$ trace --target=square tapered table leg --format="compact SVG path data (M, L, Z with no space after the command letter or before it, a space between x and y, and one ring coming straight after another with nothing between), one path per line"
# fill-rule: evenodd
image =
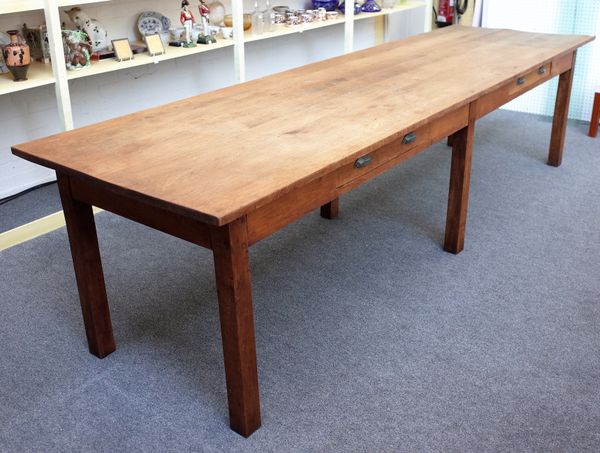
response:
M473 146L475 122L471 120L468 126L460 130L452 135L452 156L450 181L444 249L451 253L458 254L463 250L464 244L470 181L471 165Z
M569 106L576 59L576 53L573 53L572 67L568 71L564 72L560 75L555 107L549 151L548 160L549 165L557 167L561 165L566 134Z
M232 429L246 438L260 427L261 423L253 311L251 284L249 265L247 229L246 217L244 217L222 227L215 227L211 233L211 241L214 259L225 366L230 423Z
M91 353L100 358L105 357L116 349L109 310L93 212L92 206L72 198L69 177L58 173L58 185L67 227L68 234L78 289L88 345Z

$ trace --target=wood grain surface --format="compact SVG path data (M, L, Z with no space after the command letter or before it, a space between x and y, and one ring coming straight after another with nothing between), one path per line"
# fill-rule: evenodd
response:
M323 175L352 162L359 157L394 141L410 131L480 97L518 76L527 74L556 57L571 52L594 38L583 36L563 36L455 26L335 58L101 123L13 147L14 154L72 176L77 175L107 184L111 191L214 225L224 225Z

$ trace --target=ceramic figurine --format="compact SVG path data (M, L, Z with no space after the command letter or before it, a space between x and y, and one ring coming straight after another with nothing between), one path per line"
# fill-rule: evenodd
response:
M79 31L84 31L91 40L93 52L97 52L113 47L108 37L107 31L101 23L95 19L90 18L90 16L79 8L75 7L66 12Z
M200 44L208 44L216 42L216 39L211 35L209 27L209 18L210 10L204 0L200 0L199 10L201 23L202 32L198 38L197 43Z
M216 26L220 26L223 23L225 14L225 7L220 1L216 0L208 4L209 12L209 23Z
M63 41L64 45L66 66L68 70L79 70L90 66L92 49L92 45L88 36L85 32L78 30L62 30Z
M185 42L187 46L192 46L192 31L195 21L194 15L192 13L189 9L189 5L190 5L188 0L182 0L181 7L180 22L183 26L185 30Z
M25 43L19 40L19 35L17 30L12 30L7 32L10 36L10 43L3 47L3 55L5 63L12 74L14 81L27 81L27 74L31 59L29 46Z

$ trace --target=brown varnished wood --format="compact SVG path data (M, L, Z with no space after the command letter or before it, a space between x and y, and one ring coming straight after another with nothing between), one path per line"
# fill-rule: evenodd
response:
M363 168L356 168L353 161L323 177L317 179L306 185L302 189L291 192L253 211L248 214L248 231L249 243L253 244L275 232L309 212L322 206L342 194L364 183L425 149L442 138L464 126L468 123L468 106L463 106L443 116L440 120L417 129L417 139L414 143L407 145L402 143L403 137L370 153L372 160L371 164Z
M592 111L592 113L588 135L591 137L595 137L597 136L600 118L600 91L594 95L594 101Z
M337 179L334 175L330 177L318 178L305 186L300 190L288 193L274 201L251 212L247 215L248 231L248 240L251 245L274 233L295 220L338 197Z
M370 152L396 140L408 132L436 120L448 112L496 89L514 78L588 42L590 37L550 35L456 26L346 55L105 122L13 147L14 154L72 175L85 175L102 182L114 191L214 225L224 225ZM447 71L449 66L460 83L447 84ZM202 125L196 127L190 118L202 117ZM281 96L293 86L294 96ZM448 47L463 49L456 52L447 52Z
M447 138L447 146L452 147L453 145L453 135L449 135Z
M141 202L113 191L99 183L92 181L87 181L78 177L71 177L71 192L74 198L88 204L93 205L127 218L150 227L206 248L211 248L210 233L208 225L180 214L168 211L160 207Z
M320 214L322 218L329 219L334 219L338 217L339 213L339 197L330 202L322 206L321 205Z
M447 217L444 246L444 250L456 254L460 253L464 248L464 243L466 224L470 181L471 165L474 137L475 121L473 118L467 126L453 135L453 143Z
M59 190L67 227L83 318L90 353L100 358L104 358L116 349L108 304L93 212L90 205L74 199L71 194L70 182L68 177L59 173L57 177Z
M447 136L453 150L444 249L459 254L464 245L475 120L492 110L554 76L561 74L549 162L561 161L575 50L593 38L577 36L544 35L503 30L450 27L442 30L325 61L48 138L13 147L14 154L59 171L59 185L63 202L90 351L101 357L115 350L91 204L213 250L223 345L231 428L247 437L261 424L248 247L316 208L328 219L337 216L339 197ZM448 86L445 75L450 66L463 83ZM371 164L357 169L356 159L369 155ZM403 137L413 131L418 135L414 143L402 143ZM190 118L202 118L201 128L190 125ZM280 95L294 86L294 97ZM447 53L448 47L466 50ZM519 76L525 81L516 85Z
M243 217L225 226L211 228L211 238L214 260L225 366L230 423L232 429L245 437L250 436L261 424L254 327L251 284L249 266L247 230L247 218Z
M555 106L552 128L548 159L548 164L556 167L561 166L568 119L568 114L576 57L575 51L572 55L572 61L570 69L564 72L560 75Z

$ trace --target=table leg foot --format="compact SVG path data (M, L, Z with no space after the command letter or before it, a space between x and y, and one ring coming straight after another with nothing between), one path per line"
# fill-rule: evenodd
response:
M58 185L65 217L80 300L88 345L91 353L100 358L104 358L116 349L109 310L93 212L91 206L74 199L71 194L69 177L58 173Z
M242 436L248 437L261 426L258 380L251 285L249 267L247 230L246 217L212 230L211 237L214 259L225 366L230 423L231 428Z
M588 135L593 138L597 136L598 132L599 125L600 119L600 92L595 94L591 120Z
M556 167L561 166L568 119L568 114L576 57L576 53L573 53L573 61L571 69L565 72L560 75L554 113L551 138L549 150L548 164Z
M322 218L329 219L334 219L338 217L339 211L339 198L337 198L322 206L320 210L320 214Z
M460 253L464 247L464 242L467 214L470 178L475 122L471 121L468 126L453 134L453 144L449 192L447 218L445 235L444 250L454 254Z

